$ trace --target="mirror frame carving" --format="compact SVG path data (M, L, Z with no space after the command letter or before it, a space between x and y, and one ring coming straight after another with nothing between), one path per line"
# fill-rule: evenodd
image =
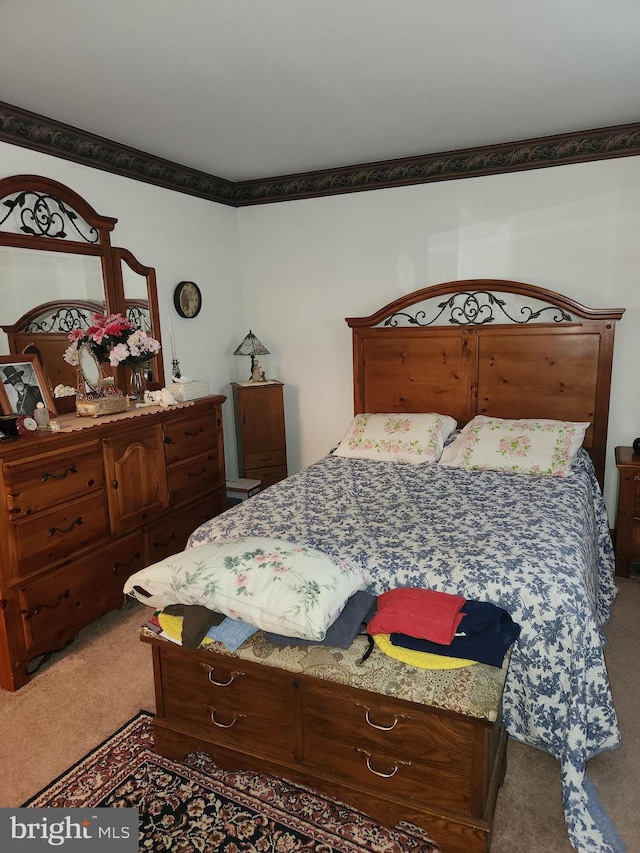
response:
M47 177L35 175L16 175L0 180L0 245L81 255L97 256L101 263L105 310L109 313L121 313L126 315L127 305L121 264L126 264L137 273L146 278L151 334L162 343L159 315L155 270L140 263L128 249L112 247L111 235L118 219L100 215L83 197L67 186ZM81 217L91 229L92 240L69 238L67 234L49 233L46 225L37 233L19 233L1 230L5 211L5 199L19 193L28 193L66 205ZM49 333L31 334L28 344L16 326L50 303L33 306L16 324L2 327L9 336L11 354L38 351L38 340ZM162 351L151 360L153 376L149 388L160 388L165 384ZM129 377L125 367L114 369L116 386L127 390ZM91 302L71 299L68 303L57 300L60 305L87 307ZM48 377L47 364L42 364L43 369Z

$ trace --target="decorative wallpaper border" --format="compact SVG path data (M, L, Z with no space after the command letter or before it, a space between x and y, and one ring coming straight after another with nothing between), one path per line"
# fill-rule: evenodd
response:
M186 167L5 103L0 102L0 140L153 184L235 207L472 177L627 156L640 155L640 122L443 153L419 156L247 181L234 182Z
M100 169L220 203L235 205L236 184L232 182L174 163L102 137L22 109L0 102L0 140Z

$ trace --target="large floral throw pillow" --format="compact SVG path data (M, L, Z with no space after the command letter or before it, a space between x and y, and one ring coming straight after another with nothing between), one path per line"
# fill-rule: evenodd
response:
M468 469L486 469L510 471L516 473L551 475L559 477L567 476L577 453L583 442L585 433L590 424L586 422L569 422L547 419L501 419L477 415L444 450L440 461L440 465Z
M433 462L437 462L442 452L445 440L455 430L456 422L452 417L435 413L364 413L356 416L351 423L344 438L335 451L335 455L350 458L418 464Z
M264 630L286 636L320 641L324 639L326 631L340 614L347 600L354 592L366 588L370 578L349 563L332 557L306 545L267 537L240 537L215 541L186 550L141 570L130 577L123 586L125 593L152 607L160 609L175 603L203 606Z

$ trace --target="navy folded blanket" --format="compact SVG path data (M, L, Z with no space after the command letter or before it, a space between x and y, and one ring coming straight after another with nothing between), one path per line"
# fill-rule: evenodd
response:
M497 667L501 667L507 651L520 634L521 628L505 610L489 602L467 600L462 609L464 617L457 629L457 634L448 646L400 633L390 633L390 640L393 645L424 652L475 661Z

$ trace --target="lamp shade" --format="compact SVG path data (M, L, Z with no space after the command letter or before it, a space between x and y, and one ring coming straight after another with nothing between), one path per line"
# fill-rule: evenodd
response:
M234 355L250 356L254 357L258 355L265 355L270 354L266 348L250 330L244 339L234 352Z

